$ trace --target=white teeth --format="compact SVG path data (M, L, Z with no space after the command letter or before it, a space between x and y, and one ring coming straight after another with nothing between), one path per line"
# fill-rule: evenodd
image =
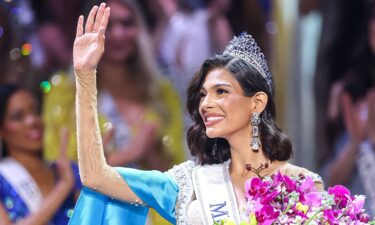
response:
M221 117L207 117L206 121L207 119L207 123L208 122L219 120L225 118L223 117L219 116Z

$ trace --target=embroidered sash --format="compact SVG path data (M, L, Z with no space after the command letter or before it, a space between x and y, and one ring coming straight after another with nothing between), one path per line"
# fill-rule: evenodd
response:
M5 178L18 194L28 208L29 212L32 213L36 212L41 206L43 199L39 188L33 179L25 168L16 161L10 158L4 158L0 163L0 174Z
M357 165L360 177L364 187L367 196L371 201L371 208L372 214L375 214L375 188L374 190L375 184L375 155L374 150L370 143L366 141L366 142L362 143L360 147L359 153L357 157Z
M202 210L201 216L205 225L212 225L216 221L220 221L224 219L229 219L234 220L238 225L240 221L240 216L238 210L236 198L230 178L228 167L230 160L222 164L198 166L194 168L192 176L196 197Z

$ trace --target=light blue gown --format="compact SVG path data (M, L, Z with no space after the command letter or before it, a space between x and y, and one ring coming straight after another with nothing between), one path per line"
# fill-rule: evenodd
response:
M147 207L138 205L131 204L113 199L86 187L83 188L69 223L71 225L141 225L145 224L149 207L154 208L160 215L173 224L176 224L175 207L179 190L178 186L172 177L168 173L164 173L157 171L144 171L128 168L115 168L133 191L143 202L147 204Z

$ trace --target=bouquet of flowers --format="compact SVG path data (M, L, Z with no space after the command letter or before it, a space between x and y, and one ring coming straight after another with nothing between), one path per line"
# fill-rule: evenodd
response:
M301 175L297 177L290 177L279 173L263 179L258 178L252 178L245 183L246 197L246 207L243 212L243 217L247 219L239 224L242 225L275 225L282 224L295 225L299 224L304 225L315 225L319 224L328 225L360 225L371 224L375 225L375 220L371 220L369 215L365 213L363 208L365 197L362 195L351 196L349 190L343 186L339 185L329 188L328 191L318 191L315 187L312 178ZM233 221L225 220L227 221L216 222L217 225L235 225Z

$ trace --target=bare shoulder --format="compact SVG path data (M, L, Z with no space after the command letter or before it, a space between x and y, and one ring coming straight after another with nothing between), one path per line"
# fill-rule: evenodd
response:
M288 163L286 163L282 166L281 171L282 173L289 176L298 176L302 174L302 175L306 176L310 176L313 180L317 189L320 190L324 190L324 184L322 179L321 176L303 167L301 167Z

